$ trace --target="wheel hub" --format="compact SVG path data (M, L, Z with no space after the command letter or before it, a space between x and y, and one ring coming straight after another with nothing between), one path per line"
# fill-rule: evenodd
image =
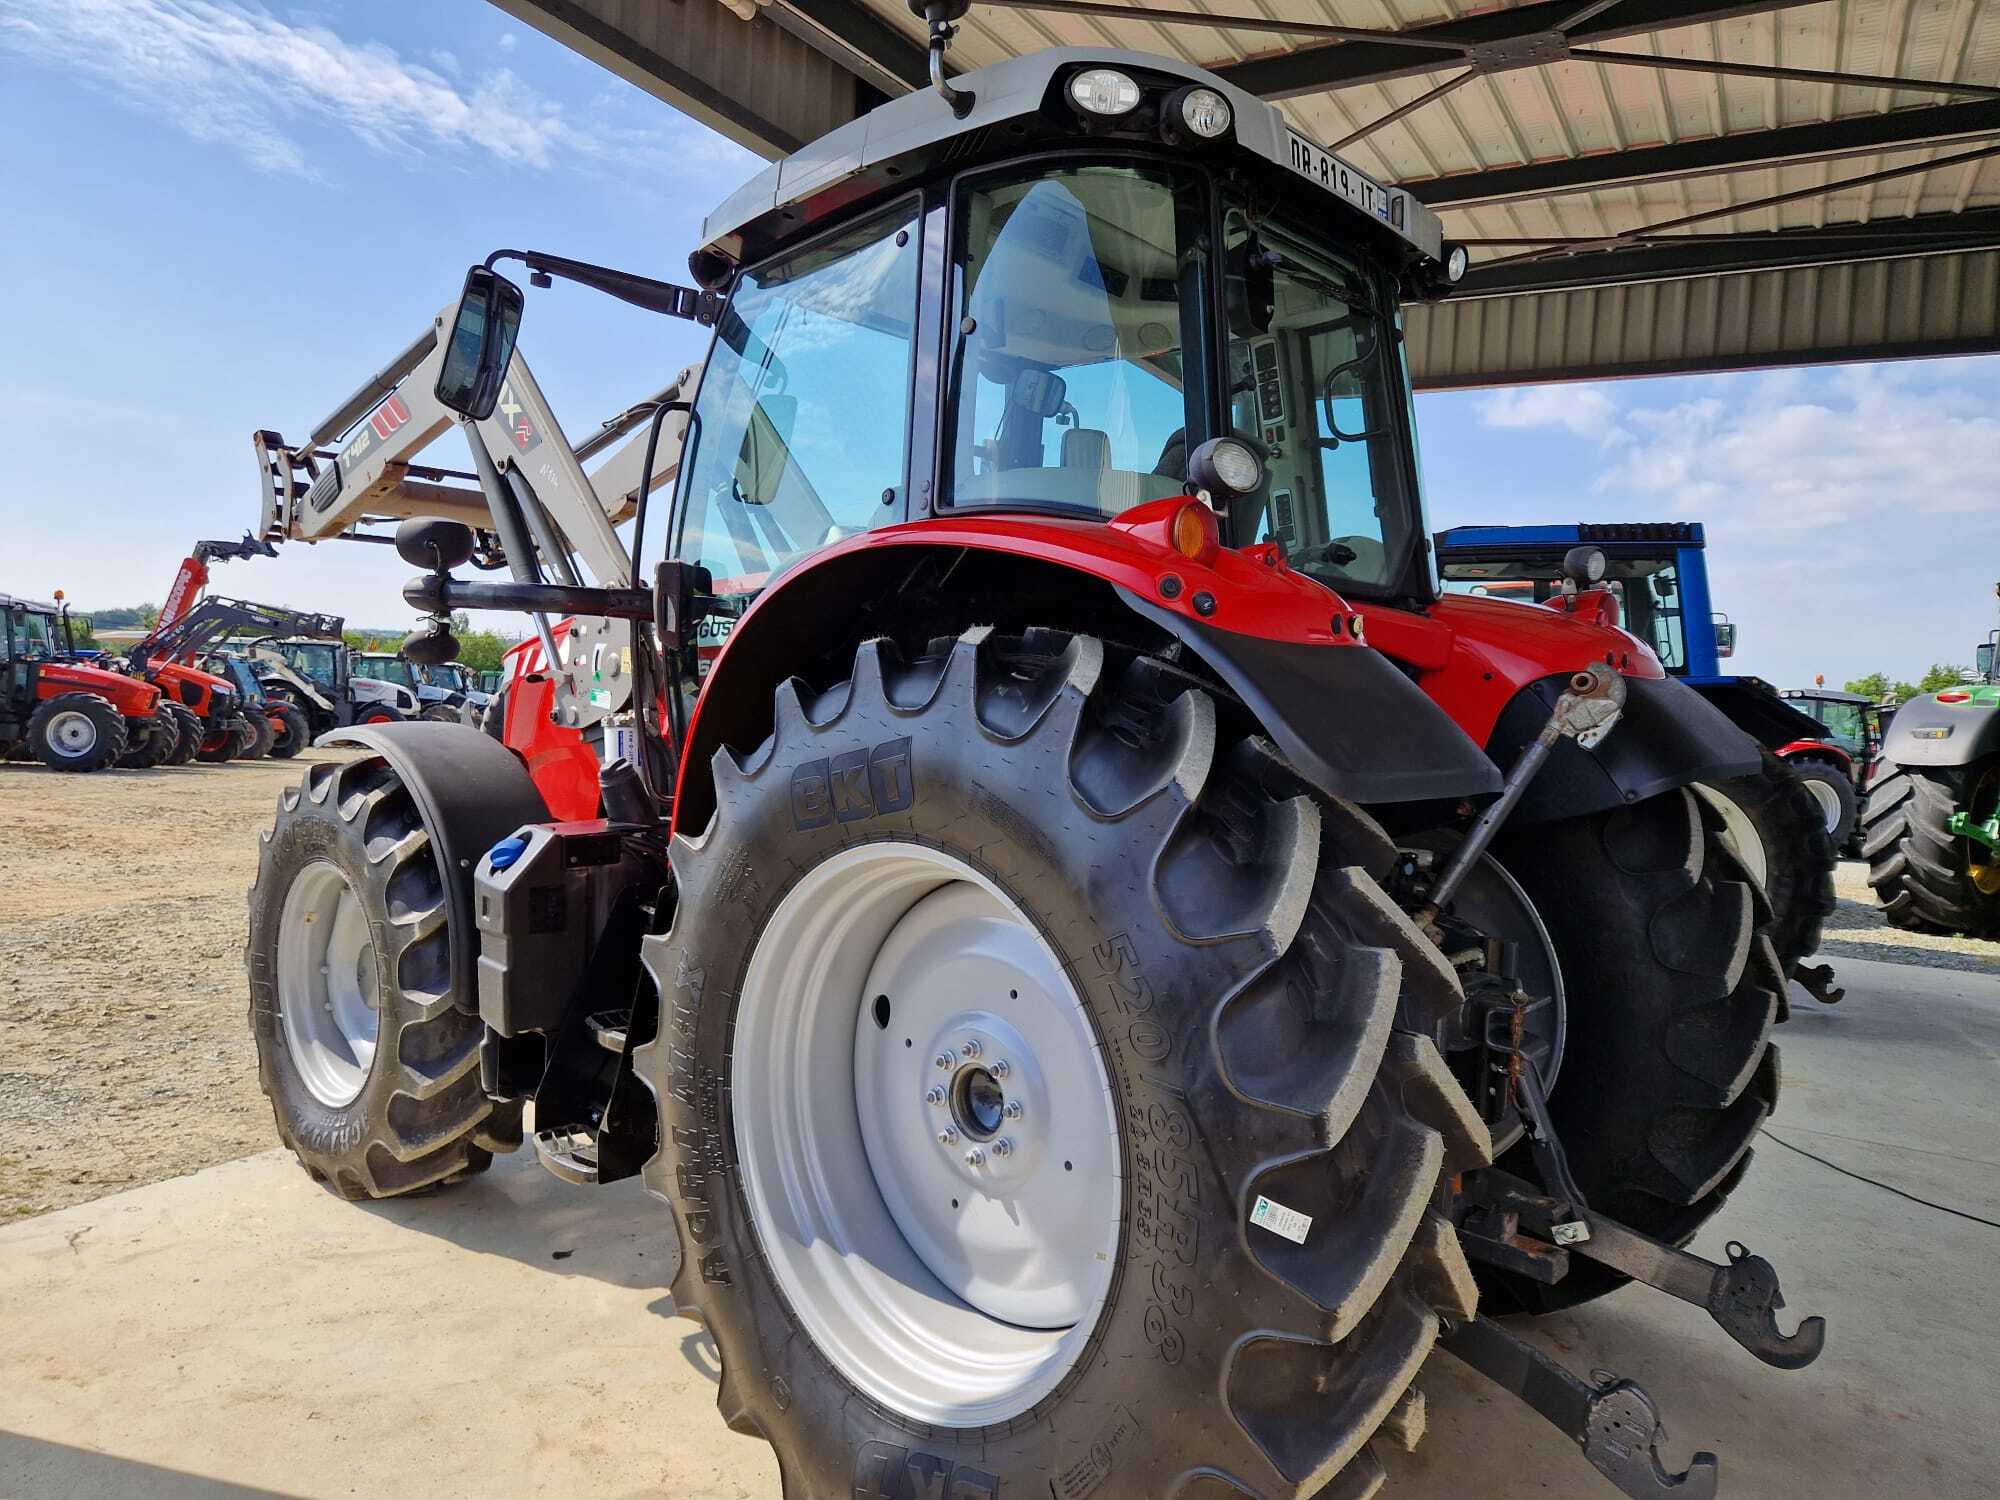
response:
M328 860L315 860L300 870L287 893L280 921L276 974L281 1026L295 1067L312 1096L331 1109L343 1108L358 1096L367 1080L379 1037L378 978L374 949L365 912L343 873Z
M1835 790L1825 782L1815 779L1800 778L1819 807L1825 822L1826 829L1830 833L1836 830L1840 822L1841 812L1840 800Z
M1769 889L1769 858L1762 838L1750 817L1734 799L1707 783L1695 783L1692 789L1722 816L1724 826L1721 837L1730 846L1761 889ZM1837 819L1837 815L1827 823L1830 830Z
M978 1426L1018 1416L1051 1390L1074 1361L1108 1295L1124 1216L1117 1109L1094 1030L1060 959L1012 899L964 862L921 845L881 843L846 851L812 870L780 904L757 943L744 982L733 1041L732 1096L758 1103L732 1112L745 1192L765 1255L808 1333L849 1380L874 1399L917 1421Z
M94 749L98 738L97 725L88 715L77 711L66 711L52 717L47 730L48 741L65 757L76 757L88 754Z

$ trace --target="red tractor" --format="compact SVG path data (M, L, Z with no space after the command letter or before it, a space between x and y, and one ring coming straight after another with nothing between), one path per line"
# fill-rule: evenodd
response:
M66 615L56 603L42 603L0 595L0 708L0 760L21 749L55 771L87 772L118 766L145 768L162 764L178 742L178 727L164 708L159 689L134 678L73 659Z
M1776 1100L1785 979L1768 937L1771 908L1694 783L1756 772L1759 750L1628 633L1592 618L1441 594L1427 540L1398 306L1448 292L1465 263L1430 211L1288 131L1276 109L1181 61L1064 49L937 81L768 170L709 220L689 288L539 253L499 251L375 387L265 469L286 535L401 510L410 602L439 620L404 649L448 658L456 609L528 610L538 641L516 658L500 740L451 723L346 728L354 759L312 767L261 846L249 920L250 1018L279 1133L314 1178L357 1200L463 1181L524 1140L567 1182L642 1181L670 1206L680 1252L673 1299L715 1338L724 1420L773 1444L787 1495L856 1496L1361 1497L1382 1480L1374 1444L1420 1434L1419 1366L1441 1344L1559 1427L1625 1495L1713 1496L1716 1459L1665 1471L1654 1402L1630 1379L1572 1374L1486 1314L1568 1307L1637 1279L1704 1308L1750 1354L1789 1369L1818 1355L1823 1322L1780 1330L1777 1272L1738 1243L1720 1264L1679 1249L1724 1205ZM716 329L699 389L656 405L625 555L584 584L572 555L617 508L533 402L513 344L524 294L492 268L505 258ZM441 433L460 414L478 490L400 489L398 433ZM657 436L672 421L676 482L649 505ZM464 581L451 571L476 557L513 581ZM938 49L961 6L930 5Z
M175 632L196 608L209 577L207 563L212 559L246 558L259 555L276 556L274 546L247 536L240 542L200 541L181 565L152 631L126 653L128 668L161 688L168 700L184 709L192 724L182 720L185 736L178 757L220 764L239 757L259 758L268 753L275 733L264 715L247 712L244 699L230 678L195 666L192 652L185 651Z

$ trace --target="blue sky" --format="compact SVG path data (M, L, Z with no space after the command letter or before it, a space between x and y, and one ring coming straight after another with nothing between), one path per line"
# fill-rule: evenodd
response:
M0 591L43 595L60 586L86 606L158 600L195 538L239 535L255 519L254 428L299 435L411 338L455 292L464 267L500 244L523 244L681 278L703 214L758 166L748 154L479 0L250 5L236 0L0 0L0 168L12 209L0 239L0 393L10 429L0 448ZM1439 394L1418 399L1433 523L1696 518L1708 522L1716 599L1743 627L1737 666L1788 685L1881 669L1912 678L1933 659L1963 659L1994 622L2000 535L2000 358ZM651 391L701 352L700 331L563 286L531 295L522 348L574 433ZM331 544L216 569L217 591L340 612L369 625L401 624L403 565L386 549Z

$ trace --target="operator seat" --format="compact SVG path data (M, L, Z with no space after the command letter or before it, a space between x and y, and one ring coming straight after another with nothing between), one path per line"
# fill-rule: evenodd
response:
M1062 468L1107 471L1111 466L1111 448L1108 434L1105 430L1075 427L1063 432L1060 447L1060 464Z

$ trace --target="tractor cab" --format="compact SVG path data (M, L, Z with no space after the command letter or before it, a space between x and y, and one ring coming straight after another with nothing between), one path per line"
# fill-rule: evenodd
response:
M1175 496L1202 496L1225 545L1271 544L1293 568L1344 593L1422 599L1433 595L1399 309L1404 299L1441 290L1464 258L1444 246L1437 217L1407 193L1383 187L1289 131L1273 106L1153 57L1057 50L983 71L976 101L962 118L931 92L896 101L753 181L710 219L692 267L724 305L682 460L672 554L707 569L724 612L735 613L781 568L854 534L917 518L1031 512L1102 523Z

